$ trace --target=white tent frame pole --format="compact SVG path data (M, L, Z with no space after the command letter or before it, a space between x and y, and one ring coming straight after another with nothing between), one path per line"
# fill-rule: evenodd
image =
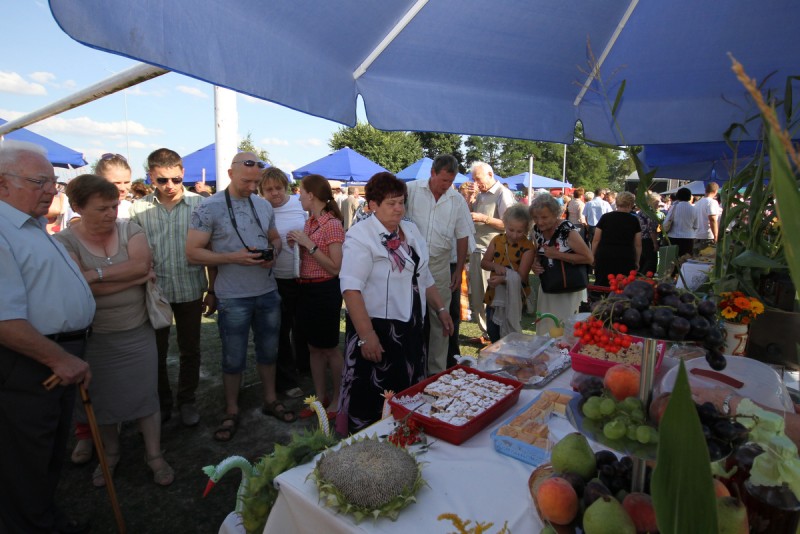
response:
M122 90L165 74L170 71L154 66L141 63L90 86L62 99L19 118L8 122L0 127L0 136L7 134L40 121Z
M635 8L638 4L639 0L631 0L631 1L626 11L623 15L615 30L601 55L593 66L591 72L587 78L573 104L574 106L578 106L581 102L590 85L599 74L602 65L615 44L619 36L626 25Z
M567 146L568 145L564 144L563 166L562 167L562 181L565 185L566 183L566 170L567 150ZM565 193L565 190L566 186L562 186L562 197Z
M418 0L395 25L392 29L383 39L378 45L366 58L353 73L354 80L358 80L369 68L372 64L403 30L427 3L430 0Z
M532 198L532 181L534 161L534 156L530 154L529 159L529 165L528 188L528 204L530 207Z

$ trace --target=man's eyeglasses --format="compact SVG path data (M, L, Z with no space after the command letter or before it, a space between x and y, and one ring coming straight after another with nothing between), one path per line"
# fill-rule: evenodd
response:
M40 179L7 172L2 174L5 175L23 179L36 185L36 189L43 189L48 186L55 188L57 182L57 178L56 176L45 178Z
M120 154L109 153L105 153L99 158L102 160L109 160L118 159L127 162L127 160L124 156Z
M177 185L182 183L183 179L182 177L178 177L168 178L164 177L166 178L156 178L156 182L161 185L166 185L170 180L172 183Z
M233 164L239 163L247 167L251 167L256 166L261 169L264 169L267 165L265 162L261 161L248 160L244 160L242 161L234 161Z

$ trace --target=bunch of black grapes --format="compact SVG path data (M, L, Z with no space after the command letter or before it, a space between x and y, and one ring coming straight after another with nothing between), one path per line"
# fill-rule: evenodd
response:
M703 432L708 448L710 459L714 461L727 457L734 450L747 441L748 431L745 426L729 417L720 414L712 403L708 402L695 405L701 422Z
M709 300L698 301L693 293L678 289L672 283L664 282L656 284L640 279L633 281L626 285L621 293L614 293L595 304L592 314L602 320L626 325L629 334L660 339L679 341L694 341L700 343L706 350L706 358L711 368L720 371L726 367L726 361L721 351L724 341L724 335L716 319L717 308L714 302Z

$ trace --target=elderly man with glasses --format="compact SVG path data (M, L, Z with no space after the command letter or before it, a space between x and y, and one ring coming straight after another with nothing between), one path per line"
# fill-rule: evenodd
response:
M57 532L83 532L87 526L67 519L54 502L75 402L76 384L88 385L91 375L88 365L82 358L95 310L94 298L80 270L63 246L46 233L44 217L56 192L56 178L43 150L35 145L7 141L0 146L0 284L4 288L3 304L0 308L0 459L0 532L50 533ZM59 377L60 385L48 390L41 384L52 375Z
M185 250L192 212L205 198L186 190L183 184L184 170L181 157L169 148L161 148L148 155L148 173L155 188L154 192L134 202L131 211L131 220L143 227L153 252L154 269L160 286L170 303L173 312L180 354L177 396L176 400L182 423L186 426L197 425L201 417L195 406L195 394L199 384L201 355L200 344L201 316L204 311L209 315L217 308L213 289L208 290L206 273L203 265L193 265L188 262ZM162 424L171 418L173 400L167 369L170 326L156 331L158 354L158 385ZM212 287L217 268L208 267Z
M230 184L228 188L204 200L193 213L186 246L189 263L217 266L218 272L211 288L216 293L220 336L222 343L222 367L226 406L225 415L213 435L217 441L230 441L236 432L239 424L238 394L246 361L250 330L253 330L257 367L263 386L263 413L285 422L293 422L297 417L277 399L275 382L280 322L280 299L272 268L281 250L281 239L276 226L273 209L267 201L255 194L261 179L261 171L266 165L250 152L243 152L234 156L229 172Z

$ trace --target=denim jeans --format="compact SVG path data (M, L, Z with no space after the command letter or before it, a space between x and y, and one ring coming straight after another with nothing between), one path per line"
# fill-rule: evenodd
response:
M246 366L249 335L252 327L255 349L256 363L270 365L275 364L277 360L281 310L280 305L281 300L277 290L253 297L237 298L218 298L218 325L222 347L222 372L228 374L241 374Z

